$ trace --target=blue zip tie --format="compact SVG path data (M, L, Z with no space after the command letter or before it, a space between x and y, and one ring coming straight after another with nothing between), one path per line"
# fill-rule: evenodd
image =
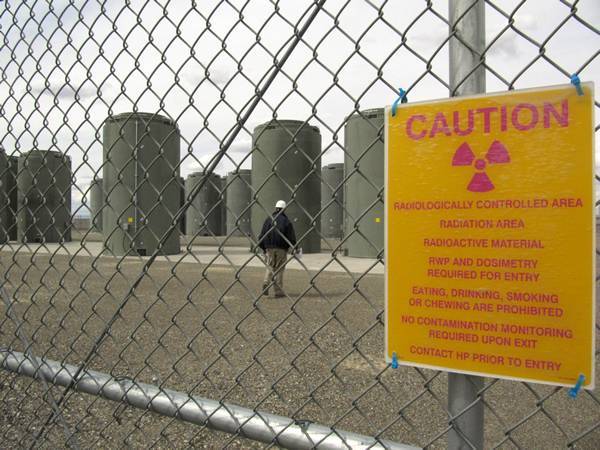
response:
M574 387L570 389L569 388L568 395L572 398L576 398L585 380L585 376L582 374L580 374L578 379Z
M573 84L574 85L579 96L583 96L584 94L584 92L581 86L581 82L580 79L577 74L573 74L571 77L571 84Z
M396 352L393 352L392 356L392 360L391 365L392 369L398 369L399 366Z
M400 88L399 91L399 95L392 105L392 111L391 109L392 116L395 116L397 111L398 103L407 103L407 99L406 92L404 89Z

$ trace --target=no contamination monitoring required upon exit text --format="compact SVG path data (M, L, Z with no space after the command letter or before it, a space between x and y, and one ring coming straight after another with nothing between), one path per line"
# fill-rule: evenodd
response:
M593 84L584 83L580 93L571 85L401 105L394 116L386 110L386 358L397 358L398 363L479 375L572 386L584 375L584 388L594 388L594 304L595 252L593 118Z

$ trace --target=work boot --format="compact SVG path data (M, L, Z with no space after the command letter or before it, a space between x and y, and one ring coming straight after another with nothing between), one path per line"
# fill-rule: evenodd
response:
M280 291L281 292L275 292L274 296L272 297L275 298L280 298L285 297L285 296L284 292Z
M262 287L263 291L263 294L267 296L269 295L269 283L263 283Z

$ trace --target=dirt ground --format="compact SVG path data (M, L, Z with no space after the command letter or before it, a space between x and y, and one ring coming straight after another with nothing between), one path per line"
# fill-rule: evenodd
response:
M359 433L428 448L445 448L448 428L446 374L405 367L390 369L383 360L383 276L323 272L315 274L289 269L285 275L286 298L276 299L260 295L263 271L259 269L157 261L121 311L119 306L142 267L142 261L82 256L19 254L1 253L0 268L15 302L14 309L35 354L77 365L87 356L106 323L117 313L118 318L91 361L91 369L200 396L299 419L305 419ZM600 441L600 398L597 393L582 392L576 400L569 398L564 388L485 379L486 448L564 448L574 440L573 448L595 449ZM262 448L268 446L83 394L69 393L62 415L80 448ZM0 438L2 448L28 448L50 414L49 397L40 382L2 371L0 375ZM0 345L23 352L24 345L16 336L16 326L1 305ZM40 448L64 448L66 440L61 423L54 422L39 440ZM58 399L64 388L52 388L51 394Z

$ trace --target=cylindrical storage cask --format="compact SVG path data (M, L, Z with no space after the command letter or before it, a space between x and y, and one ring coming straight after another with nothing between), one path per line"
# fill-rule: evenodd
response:
M7 155L2 147L0 147L0 245L9 241L9 226L10 205L8 187L8 181L10 174L10 169Z
M252 152L252 190L255 201L251 210L251 222L253 234L257 237L264 221L274 210L277 200L284 200L288 205L284 211L294 226L297 239L297 245L305 253L320 253L320 216L321 182L320 178L321 164L321 136L318 128L300 121L290 120L273 120L256 127L253 133Z
M49 243L70 241L72 224L71 215L71 189L72 185L71 162L69 157L57 151L33 150L20 156L18 160L17 188L18 192L18 240L22 242L40 242Z
M102 182L102 178L94 178L90 186L90 201L91 227L100 232L102 231L102 216L104 212L104 199Z
M228 192L227 182L227 178L228 177L224 176L220 178L220 200L219 204L220 212L220 235L224 236L227 234L226 225L226 210L227 212L226 204Z
M221 181L219 176L215 174L210 174L206 182L195 197L186 212L186 235L191 236L216 236L220 234L221 230L221 218L220 199ZM202 172L197 172L189 175L185 182L185 195L187 199L198 184L200 184L204 178Z
M345 203L344 216L344 237L349 236L345 244L347 255L355 257L376 257L383 250L384 242L384 197L383 193L384 181L384 109L372 109L354 115L349 118L345 127L345 182L344 199Z
M321 231L323 236L327 238L341 238L343 233L343 212L344 198L343 193L344 165L340 163L338 164L330 164L322 168L321 173L322 178L321 197Z
M227 178L226 219L226 233L238 236L249 236L251 233L251 227L250 223L251 215L250 207L251 199L251 170L241 169L228 174Z
M184 206L186 200L185 191L185 182L184 178L180 176L177 180L178 181L178 185L180 196L180 202L179 204L180 208ZM179 226L180 234L184 235L186 230L186 214L182 214L179 222Z
M164 255L180 253L180 246L178 225L172 226L180 203L180 193L178 183L173 181L179 178L180 142L180 133L175 123L170 119L161 115L146 113L126 113L107 118L103 131L103 183L106 204L103 216L103 232L107 249L117 256L126 255L149 255L157 250ZM159 240L168 233L166 239L159 250Z
M10 241L16 241L18 238L17 213L18 209L18 191L17 184L18 162L18 156L8 156L7 160L9 167L7 182L8 183L7 187L9 206L10 204L7 226Z

